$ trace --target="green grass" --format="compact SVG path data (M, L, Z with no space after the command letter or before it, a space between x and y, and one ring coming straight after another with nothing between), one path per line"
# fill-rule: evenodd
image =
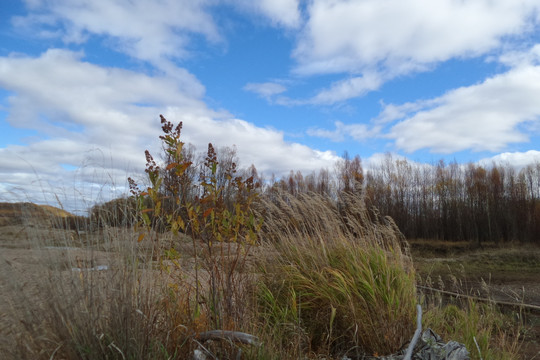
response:
M520 337L522 326L516 323L508 316L503 315L493 304L485 304L469 300L462 307L452 304L444 305L428 306L423 318L423 326L432 328L445 339L450 339L463 343L470 352L472 360L482 359L501 360L516 360L521 358L518 354L522 339Z
M334 355L343 355L350 351L354 353L388 355L400 350L414 333L416 295L414 283L414 273L407 273L400 262L398 253L386 252L375 246L368 247L352 240L338 239L325 243L313 239L305 238L294 242L281 243L278 247L278 256L270 260L266 265L261 287L261 312L264 318L269 319L268 326L285 340L291 342L291 337L298 337L292 341L304 351Z

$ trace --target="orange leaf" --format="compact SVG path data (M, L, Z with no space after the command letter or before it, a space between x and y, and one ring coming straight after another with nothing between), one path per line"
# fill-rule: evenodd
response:
M140 242L142 241L145 236L145 233L141 233L139 236L137 241Z
M213 208L209 208L211 209L207 209L203 214L204 219L205 218L212 213L214 209Z
M170 164L166 167L166 170L169 170L177 166L179 164L175 162Z

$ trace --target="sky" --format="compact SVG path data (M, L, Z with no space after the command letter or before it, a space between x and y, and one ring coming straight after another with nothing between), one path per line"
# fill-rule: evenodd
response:
M36 201L77 196L91 202L124 191L127 177L144 169L144 149L159 154L160 114L175 123L183 121L182 139L203 152L211 141L216 147L235 146L243 167L253 165L266 176L287 174L292 170L307 174L322 168L331 169L342 154L359 155L367 167L387 152L420 163L432 164L440 160L461 162L505 162L517 167L540 160L540 1L534 0L103 0L0 0L0 200L25 198Z

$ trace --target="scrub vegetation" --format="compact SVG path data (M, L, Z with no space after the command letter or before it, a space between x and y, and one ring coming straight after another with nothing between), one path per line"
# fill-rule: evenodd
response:
M182 124L174 125L161 116L163 153L159 162L147 150L145 179L129 179L130 195L93 207L87 217L74 217L62 211L30 204L3 204L0 208L1 247L7 249L0 258L0 337L0 354L7 359L236 359L363 358L390 355L406 348L416 328L416 304L422 305L425 324L446 339L465 343L473 359L518 359L524 329L521 308L503 313L496 304L443 297L436 289L426 268L416 271L409 243L399 229L408 224L393 221L422 221L409 214L429 210L430 219L446 220L446 209L454 209L454 197L435 196L436 184L401 188L395 177L416 172L364 173L359 156L351 159L346 155L333 174L327 169L305 176L297 172L281 179L263 179L253 166L240 170L234 148L215 149L211 143L202 157L181 141ZM471 244L485 243L482 215L489 216L490 237L499 234L495 239L533 241L535 212L523 234L509 228L505 239L502 225L494 228L495 212L479 195L472 200L463 188L459 192L479 223L474 228L463 219L460 236L472 235ZM419 190L420 199L432 196L427 208L415 207L408 202L411 188ZM478 168L468 166L465 179L495 179L493 174L477 177ZM537 207L539 194L525 192L522 200ZM438 164L436 174L444 174L454 168ZM509 186L508 202L515 200ZM394 197L405 201L395 206ZM440 184L454 184L450 178Z

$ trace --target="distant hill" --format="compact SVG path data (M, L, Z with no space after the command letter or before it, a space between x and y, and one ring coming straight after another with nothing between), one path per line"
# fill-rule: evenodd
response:
M0 204L0 226L13 225L17 225L29 223L37 223L49 222L54 218L63 218L74 217L76 216L62 209L47 205L38 205L30 202L8 203L4 202Z
M64 218L67 217L71 217L76 216L64 210L53 206L47 205L36 205L53 215Z

